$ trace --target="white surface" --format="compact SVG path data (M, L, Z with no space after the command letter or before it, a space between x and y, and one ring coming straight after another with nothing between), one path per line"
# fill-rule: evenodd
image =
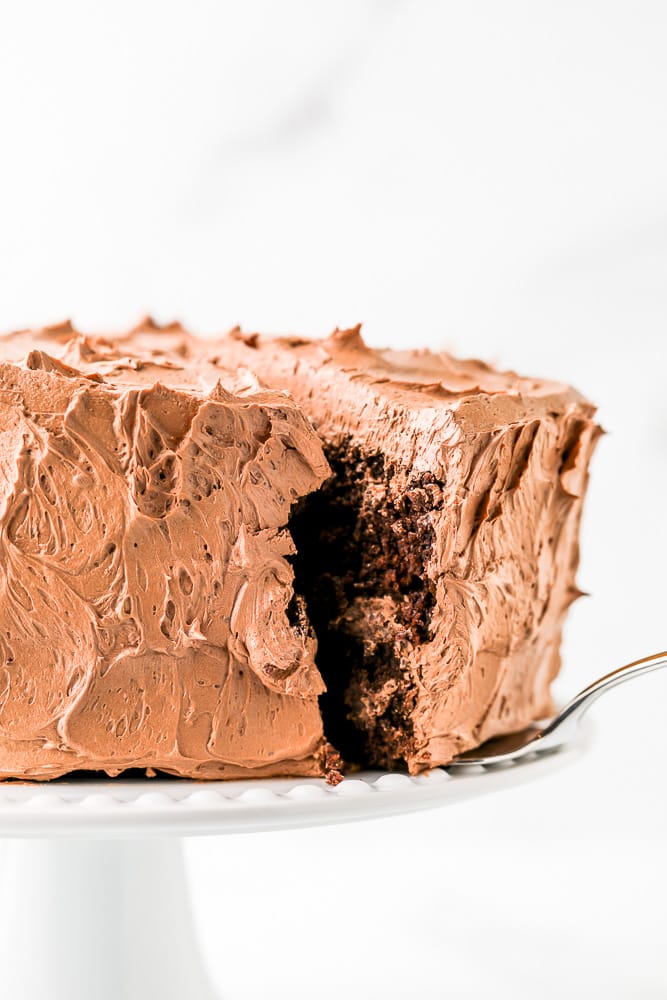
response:
M132 322L145 309L166 320L176 314L206 333L233 324L319 333L361 318L375 343L444 345L525 371L568 379L596 400L609 435L598 445L583 532L579 585L592 595L572 608L558 697L566 697L609 668L664 647L667 465L666 349L667 311L667 7L659 2L508 3L232 2L86 4L32 0L0 11L0 325L11 327L72 315L80 325L102 329ZM664 789L666 675L658 674L614 692L594 710L597 742L582 763L547 779L447 810L347 827L192 841L188 856L198 917L212 973L233 998L277 996L273 971L289 969L289 998L320 997L487 997L490 977L495 998L666 996L664 929L666 808ZM232 928L239 943L231 954L219 944Z

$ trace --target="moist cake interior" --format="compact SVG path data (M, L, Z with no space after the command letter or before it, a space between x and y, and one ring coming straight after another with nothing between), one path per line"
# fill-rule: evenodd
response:
M347 763L369 763L393 767L413 751L414 684L401 659L401 646L428 641L436 588L424 570L433 546L433 529L426 514L434 508L434 478L429 472L411 477L402 496L391 495L388 488L395 471L382 455L364 456L349 440L340 446L324 448L333 473L320 491L300 501L290 527L298 551L294 557L295 589L305 600L308 616L318 640L318 664L328 691L320 698L326 734ZM392 617L382 620L384 608L380 603L385 596ZM363 625L370 620L375 625L371 631ZM352 720L364 720L363 730Z

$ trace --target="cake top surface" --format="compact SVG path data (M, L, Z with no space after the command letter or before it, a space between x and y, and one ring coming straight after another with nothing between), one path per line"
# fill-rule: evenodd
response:
M319 426L326 426L328 435L336 428L345 433L344 411L354 411L359 424L373 425L386 444L386 450L401 457L405 436L416 435L429 450L455 440L579 408L592 417L594 409L574 388L558 382L521 376L512 371L501 371L477 359L460 360L445 352L435 352L425 349L407 350L377 349L366 346L359 327L336 331L323 341L292 337L271 337L234 330L215 344L220 360L229 365L243 364L273 385L281 385L291 391ZM397 435L386 437L385 429L395 428Z
M205 350L194 350L193 346L197 341L176 324L162 328L155 327L148 319L139 327L121 337L88 336L77 331L69 322L34 330L20 330L0 337L0 364L8 363L32 370L48 371L121 389L152 387L157 383L167 388L202 397L208 396L216 387L237 396L254 398L261 394L261 401L278 401L284 405L286 394L273 391L267 393L254 375L242 366L227 367L208 363Z
M481 394L488 395L504 394L534 396L550 395L570 390L566 386L544 380L523 377L512 371L501 371L478 359L459 359L445 351L435 352L425 349L398 350L372 348L363 341L360 326L336 331L325 340L311 340L295 337L268 337L234 330L228 336L262 352L283 352L287 348L305 364L318 368L332 364L352 380L362 380L384 395L403 395L414 405L422 402L427 405L431 401L454 400Z
M214 390L219 394L229 392L241 399L285 403L291 393L325 437L345 439L350 431L368 440L368 447L382 450L396 463L439 468L445 450L480 434L578 409L585 418L592 418L595 409L575 390L558 382L521 376L512 371L500 371L477 359L460 360L443 351L373 349L364 344L359 327L338 331L323 340L246 333L237 328L216 339L197 338L176 322L161 326L148 317L126 334L109 338L81 335L68 323L35 331L20 331L0 338L0 359L32 368L50 369L117 388L161 386L205 397Z
M568 386L549 380L525 377L511 371L501 371L478 359L459 359L444 351L376 349L365 345L359 327L335 331L330 337L320 340L289 336L266 336L234 329L220 340L199 338L176 322L160 326L148 316L129 332L113 337L87 336L77 332L69 322L37 330L23 330L0 337L0 361L20 362L32 352L44 352L87 376L95 376L115 384L146 385L156 381L206 394L219 379L240 395L261 389L249 366L232 364L234 356L229 344L234 341L263 354L280 356L288 352L303 365L319 370L328 365L346 374L349 381L370 384L378 394L409 397L412 405L425 405L459 401L482 395L541 397L564 395L580 401L582 397Z

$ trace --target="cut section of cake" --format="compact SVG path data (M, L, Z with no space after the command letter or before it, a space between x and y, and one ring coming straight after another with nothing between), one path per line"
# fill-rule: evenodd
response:
M318 437L298 407L283 392L262 390L256 381L207 363L184 362L183 352L154 359L123 345L81 336L67 326L3 338L0 353L0 777L46 779L77 770L104 770L111 776L131 767L201 778L328 774L336 781L336 758L325 742L317 698L325 688L315 664L316 643L302 601L293 593L293 543L287 528L293 504L320 485L330 473Z
M305 498L293 523L296 581L319 641L318 664L329 690L322 700L326 733L346 759L386 766L406 765L412 773L442 763L496 735L519 730L553 710L549 687L559 669L561 629L567 609L577 596L578 531L590 457L601 429L594 422L594 408L570 387L496 370L478 361L459 361L446 354L368 349L357 328L338 332L325 341L246 335L237 330L207 350L211 362L251 369L268 385L286 388L316 426L333 473L322 489ZM202 344L185 340L183 350L201 355Z

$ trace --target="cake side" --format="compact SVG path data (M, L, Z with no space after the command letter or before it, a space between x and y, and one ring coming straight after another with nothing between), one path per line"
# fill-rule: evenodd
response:
M329 472L320 443L302 413L284 393L263 391L256 384L238 386L236 374L217 367L214 380L174 361L157 362L63 328L3 339L0 351L0 457L0 776L46 779L79 769L105 770L110 774L137 767L202 778L324 774L331 765L317 701L324 686L314 661L316 643L299 600L293 596L292 541L286 528L293 503L320 485Z
M365 346L357 329L337 333L325 342L234 333L214 346L218 360L251 367L268 383L286 387L316 425L335 476L305 504L294 522L297 580L320 640L319 664L330 692L323 700L326 730L345 755L387 766L404 761L413 772L443 762L497 734L518 730L551 710L549 684L558 671L561 628L567 609L577 595L578 529L590 458L600 430L594 422L594 408L570 387L496 371L483 364L424 352L372 351Z

